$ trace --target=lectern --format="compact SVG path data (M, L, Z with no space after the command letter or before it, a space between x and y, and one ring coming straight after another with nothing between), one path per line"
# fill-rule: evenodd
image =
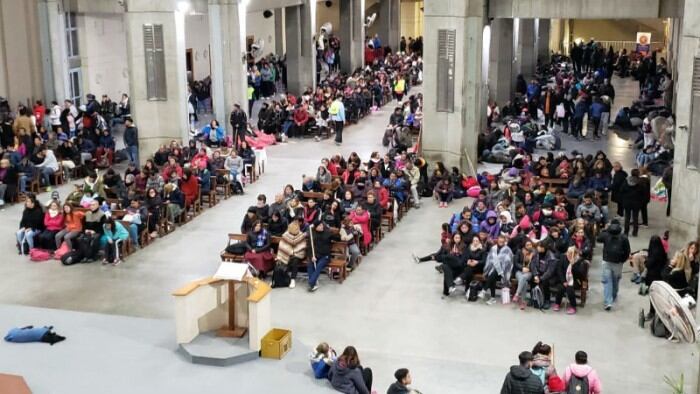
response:
M217 335L221 337L230 337L241 338L246 334L247 329L237 324L236 309L236 284L242 283L251 276L250 275L247 264L233 263L222 263L214 276L215 279L222 279L226 281L228 285L228 322L217 331Z

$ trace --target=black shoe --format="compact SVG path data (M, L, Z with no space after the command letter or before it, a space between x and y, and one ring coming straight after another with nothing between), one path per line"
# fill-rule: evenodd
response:
M551 305L551 302L549 301L545 301L542 307L542 309L546 310L550 309Z

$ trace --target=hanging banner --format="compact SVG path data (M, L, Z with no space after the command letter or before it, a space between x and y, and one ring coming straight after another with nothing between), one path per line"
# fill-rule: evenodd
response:
M637 32L636 51L646 56L650 51L651 39L651 33L647 32Z

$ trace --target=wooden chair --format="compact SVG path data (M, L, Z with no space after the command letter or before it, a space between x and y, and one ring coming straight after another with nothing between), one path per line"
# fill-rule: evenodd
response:
M53 184L57 186L65 184L64 183L64 169L63 167L60 163L59 166L57 170L52 174L52 180Z
M38 171L34 176L29 183L29 191L35 194L35 195L40 193L41 189L41 175Z
M232 194L232 185L228 182L224 182L220 183L217 181L213 182L213 184L216 183L216 186L212 188L222 195L224 199L228 199ZM220 176L224 177L228 175L228 171L224 169L216 169L216 174L213 178Z
M394 217L393 213L391 209L388 210L382 214L381 225L382 226L386 226L388 232L391 232L394 228L396 224L395 223Z
M220 259L221 257L222 262L240 262L244 261L244 255L228 253L225 248L220 254ZM244 234L238 234L228 233L228 240L227 247L234 243L247 242L247 236Z
M211 181L210 188L209 192L207 192L203 194L201 194L201 198L200 200L202 204L206 201L203 200L206 199L208 203L209 209L217 204L217 191L216 193L217 184L216 177L211 177Z
M330 279L339 281L342 284L348 275L347 267L348 261L348 253L347 251L348 247L346 242L331 242L331 252L330 261L328 265L328 274Z

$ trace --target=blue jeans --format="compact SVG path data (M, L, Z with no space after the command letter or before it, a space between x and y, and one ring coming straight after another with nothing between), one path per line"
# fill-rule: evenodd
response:
M19 245L20 252L22 255L22 247L25 242L27 243L30 249L34 248L34 237L41 232L33 229L19 229L16 233L16 238Z
M138 226L137 224L131 223L128 227L128 232L129 232L132 243L137 247L139 247Z
M26 193L27 189L27 183L30 178L30 177L26 175L23 175L19 176L19 191L22 193Z
M138 146L136 145L130 145L132 146L127 146L126 149L130 161L135 163L135 167L138 168L140 167L139 162L138 150Z
M623 267L623 263L612 263L604 261L602 263L602 279L604 298L604 306L611 306L616 300L619 288L619 284Z
M307 265L307 271L309 274L309 287L314 287L316 284L319 277L323 271L330 261L330 256L319 256L315 264L311 260Z
M54 174L54 170L48 167L42 167L41 170L42 179L43 183L46 187L50 185L50 176Z

